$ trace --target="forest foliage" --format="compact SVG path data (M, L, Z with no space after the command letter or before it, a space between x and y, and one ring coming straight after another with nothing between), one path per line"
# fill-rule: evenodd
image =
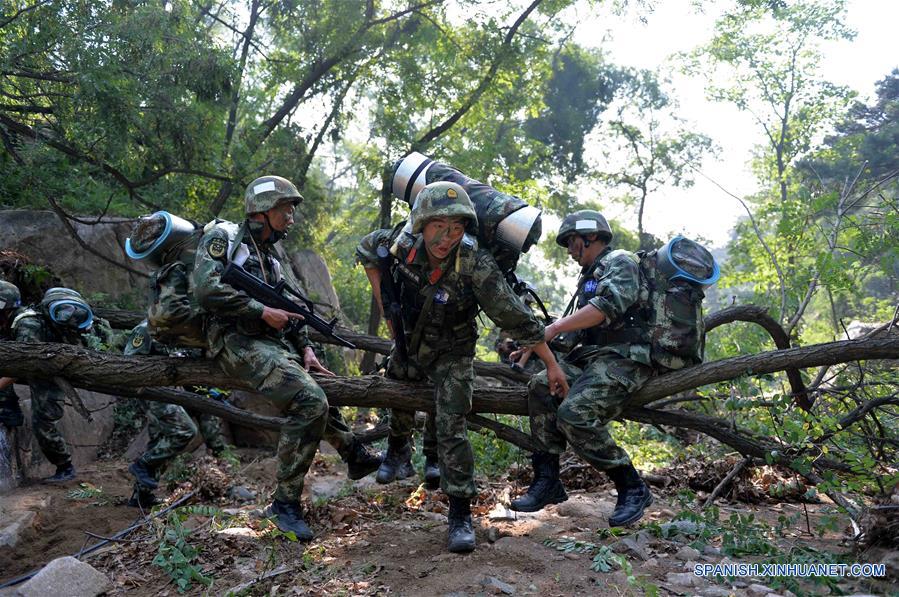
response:
M266 1L6 0L0 20L0 208L52 209L65 218L135 217L161 208L204 222L214 217L241 219L243 187L262 173L278 173L301 184L305 200L289 244L318 251L329 265L347 322L364 331L369 320L370 296L364 274L352 265L355 242L380 223L382 174L386 164L413 150L424 152L560 217L572 209L629 206L635 221L613 222L618 247L651 248L665 241L644 231L643 212L647 197L690 184L713 157L716 139L682 117L666 74L612 64L600 41L588 48L573 41L578 11L599 11L609 20L652 11L648 5L545 0L503 3L466 0ZM796 346L846 337L850 321L887 322L896 318L899 272L899 69L882 75L869 102L821 76L822 43L851 37L844 0L761 2L728 2L709 42L676 59L684 74L707 78L708 97L749 112L757 122L760 140L752 159L758 190L750 196L731 197L746 209L722 254L725 275L706 303L711 311L731 303L764 305ZM780 375L740 379L703 389L682 408L723 417L755 435L776 438L795 458L795 467L811 467L815 459L838 450L850 470L825 481L838 489L887 491L896 481L898 389L887 368L845 366L803 373L817 400L812 410L797 409ZM571 269L546 224L542 243L519 267L558 312L568 300ZM756 325L733 323L708 334L708 360L771 349L770 337ZM395 224L406 212L396 201L389 216Z

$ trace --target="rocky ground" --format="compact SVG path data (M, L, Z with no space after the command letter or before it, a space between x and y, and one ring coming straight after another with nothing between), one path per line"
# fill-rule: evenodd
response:
M427 492L412 479L385 487L375 485L371 477L352 483L344 478L345 469L335 454L319 454L309 477L306 503L317 538L307 545L285 538L262 514L276 466L273 457L261 451L241 451L231 464L196 455L177 471L185 478L171 483L171 501L193 494L183 507L157 518L125 537L81 558L107 578L101 589L113 595L178 595L179 579L187 594L279 595L283 594L522 595L771 595L845 593L890 594L896 584L841 581L833 586L807 583L783 584L769 578L743 578L712 581L693 575L695 564L764 560L793 551L813 560L835 552L839 561L854 561L840 523L819 537L807 531L828 527L828 503L724 503L720 507L721 528L702 517L690 517L678 503L679 483L655 488L656 500L641 525L618 535L609 534L606 519L615 502L611 487L572 478L570 501L531 515L515 514L502 505L522 487L514 470L506 479L480 482L483 490L475 508L479 546L471 555L455 555L444 551L447 503L440 492ZM83 470L81 479L92 484L61 487L25 485L2 497L2 528L7 529L7 544L0 547L0 583L33 570L58 557L71 555L132 524L141 514L123 504L131 492L126 460L100 462ZM62 560L41 575L41 592L61 581L70 591L81 574L77 560ZM863 561L896 561L895 553L876 553L857 558ZM769 532L779 526L781 537Z

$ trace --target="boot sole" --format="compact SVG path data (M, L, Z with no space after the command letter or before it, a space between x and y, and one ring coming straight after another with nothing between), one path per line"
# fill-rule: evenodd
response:
M466 543L462 545L452 546L448 546L448 551L455 553L468 553L474 551L476 547L476 542L472 541L471 543Z
M609 527L618 527L630 525L642 518L645 512L645 509L649 507L653 502L652 494L650 493L641 508L639 512L627 519L622 521L618 521L613 523L611 519L609 521Z

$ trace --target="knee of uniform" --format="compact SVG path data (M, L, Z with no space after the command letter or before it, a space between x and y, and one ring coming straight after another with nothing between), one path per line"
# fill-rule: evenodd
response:
M292 406L287 412L296 408L302 411L302 415L310 419L327 419L329 406L326 395L321 388L316 385L305 387L295 395Z
M557 411L557 424L560 429L564 431L568 428L583 427L583 419L577 411L571 407L571 402L565 400L560 406Z

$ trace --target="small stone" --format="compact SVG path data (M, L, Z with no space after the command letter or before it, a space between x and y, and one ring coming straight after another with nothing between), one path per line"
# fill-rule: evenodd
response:
M678 573L671 572L666 575L667 582L671 584L683 587L696 587L705 584L703 580L690 572Z
M494 577L485 577L479 583L484 586L487 591L494 594L502 594L511 595L515 593L515 588L511 585L504 582Z
M246 502L254 500L257 496L256 492L253 491L242 485L239 485L230 487L229 493L230 497L239 501Z
M65 595L69 597L93 597L108 591L113 587L106 576L91 566L70 556L66 556L51 561L32 578L24 584L17 588L15 595L23 597L44 597L48 595Z
M495 527L489 527L487 530L487 539L489 543L494 543L500 538L500 534L499 530Z
M669 518L669 519L674 517L675 515L674 511L671 510L666 508L664 508L658 511L659 518L660 517Z
M644 567L654 567L659 565L659 563L657 559L653 557L654 558L650 558L642 563L643 568Z
M430 561L437 562L446 560L455 559L457 554L450 552L444 552L434 556L430 558Z
M625 537L611 546L612 550L620 554L630 553L644 561L649 560L649 555L635 537Z
M702 552L703 554L709 556L720 556L721 552L720 548L714 546L708 545L704 545Z
M0 547L15 547L19 540L21 533L30 527L36 515L34 511L29 511L20 512L14 520L1 530L0 528Z
M256 531L251 528L245 527L232 527L218 531L217 535L226 537L249 538L255 539L257 535Z
M675 558L682 561L693 561L697 560L700 556L700 552L697 550L689 546L682 546L674 555Z
M771 588L761 584L752 584L747 587L748 592L753 595L760 595L764 596L774 591Z
M704 597L729 597L735 593L731 590L729 590L719 586L710 586L700 591L700 595Z
M539 513L516 512L510 509L501 503L497 503L495 507L488 513L488 519L492 521L512 521L537 517Z
M447 523L448 519L446 515L441 513L434 512L428 511L420 511L419 514L423 517L433 521L443 523Z

